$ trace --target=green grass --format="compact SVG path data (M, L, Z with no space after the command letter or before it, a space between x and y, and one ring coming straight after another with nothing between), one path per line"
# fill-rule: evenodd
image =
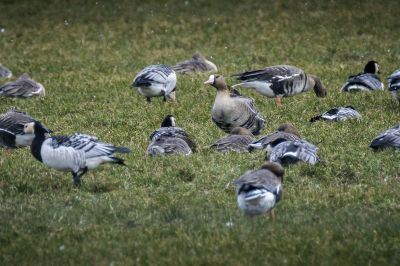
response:
M5 0L0 3L1 16L0 61L17 75L26 72L45 86L48 95L42 99L0 99L1 112L14 105L42 121L57 134L69 134L77 131L95 135L105 142L131 147L132 155L125 156L128 167L105 166L84 176L82 189L72 190L72 175L48 168L34 159L28 149L18 149L10 156L0 156L0 265L133 265L299 265L394 265L400 262L400 182L399 151L389 150L376 153L368 148L370 140L383 130L399 122L400 109L387 90L370 94L340 94L339 89L349 74L359 73L367 61L373 59L381 64L382 79L399 67L400 1L252 1L146 1L17 1ZM226 185L246 171L260 166L265 158L262 153L221 155L208 150L208 145L225 134L211 123L210 112L216 90L202 84L208 76L178 76L176 104L155 99L150 105L129 86L136 73L145 66L157 62L172 64L187 58L197 49L215 62L229 83L235 82L228 75L241 71L277 64L296 65L320 77L328 90L328 98L319 99L311 92L283 100L283 108L276 108L273 100L243 88L241 92L254 98L257 106L266 119L265 134L276 129L280 123L290 122L297 126L304 138L318 146L322 163L316 166L300 165L287 167L284 183L284 197L277 209L277 222L273 225L267 217L247 218L237 209L234 188ZM189 157L149 158L145 154L149 136L166 114L175 114L178 125L194 135L200 151ZM352 104L363 116L363 122L327 123L308 124L309 118L332 107Z

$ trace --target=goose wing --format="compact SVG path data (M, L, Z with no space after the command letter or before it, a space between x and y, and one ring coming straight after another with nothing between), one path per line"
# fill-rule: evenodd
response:
M270 171L266 169L258 169L260 170L248 171L238 179L233 182L238 187L237 192L238 194L243 190L258 188L263 188L271 192L275 192L281 185L281 181L275 174Z
M281 131L276 131L263 137L258 140L251 143L250 146L256 149L266 149L268 145L275 146L281 142L286 141L292 141L301 139L297 136L293 134Z
M156 140L151 143L150 144L147 149L147 154L154 156L158 155L162 155L181 154L188 155L192 153L191 149L185 141L179 138L175 138L171 137L169 138L160 138Z
M211 148L221 152L225 152L234 151L241 152L246 151L248 150L248 146L253 140L253 138L249 136L241 135L230 135L224 137L220 139L210 146Z
M285 65L279 65L275 66L268 67L264 69L244 72L242 73L232 75L238 78L238 80L247 81L264 81L272 83L281 82L281 81L294 79L304 73L302 70L296 67Z
M43 90L43 87L39 84L31 79L25 74L18 79L12 82L7 83L0 87L0 95L8 96L13 97L29 97L35 95L41 94Z
M181 128L177 127L162 127L158 129L151 133L150 138L151 141L156 141L157 139L168 138L179 138L185 141L193 151L196 151L197 147L196 143L192 140L190 136Z
M384 85L381 81L377 75L370 73L362 73L357 75L349 77L348 81L344 84L341 90L346 90L346 87L350 85L356 84L364 86L371 90L382 90L384 89Z
M35 120L27 114L23 112L17 111L16 107L12 107L4 114L0 115L0 128L8 131L15 135L16 134L24 134L23 130L26 123L34 122Z
M7 68L1 64L0 65L0 78L10 78L12 76L12 72Z
M400 148L400 124L397 125L383 132L373 139L370 145L371 148L376 149L380 148L389 147L391 146L396 148Z
M174 75L176 80L176 77L173 70L169 67L165 65L159 64L157 65L152 65L147 67L140 71L134 79L133 86L137 87L142 86L149 86L154 83L165 84L170 83L172 80Z
M289 162L293 162L302 161L313 165L319 162L317 155L318 148L312 144L304 140L297 140L293 141L286 141L281 143L274 147L270 155L269 161L282 163Z
M209 70L209 68L205 62L197 60L185 60L187 61L180 62L176 64L176 65L172 67L173 70L179 73L198 72L205 72Z
M399 69L395 71L388 77L387 78L388 80L399 79L400 77L400 69Z

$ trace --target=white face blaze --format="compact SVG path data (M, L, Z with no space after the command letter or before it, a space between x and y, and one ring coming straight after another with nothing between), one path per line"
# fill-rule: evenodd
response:
M379 64L377 63L375 63L375 73L378 73L379 71Z
M34 132L34 122L30 122L32 123L28 123L24 125L24 129L23 130L25 134L33 134Z
M206 84L210 84L210 85L214 83L215 81L215 75L210 75L208 80L203 83Z
M171 121L171 125L174 127L176 126L176 119L174 117L170 117Z

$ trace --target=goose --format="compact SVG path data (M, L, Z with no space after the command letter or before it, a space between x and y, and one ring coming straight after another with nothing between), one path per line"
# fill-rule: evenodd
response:
M132 83L131 87L136 87L139 93L145 97L148 102L151 102L152 97L162 96L165 102L168 99L175 101L175 95L176 85L177 79L175 71L168 66L163 64L154 64L146 67L137 74Z
M379 64L375 61L369 61L364 68L364 72L349 77L346 83L342 86L341 90L342 92L359 91L368 91L368 92L376 90L384 90L384 85L381 81L377 75L379 72Z
M196 73L205 72L212 73L216 73L217 71L217 66L213 63L205 58L201 53L197 52L193 54L191 59L177 63L176 65L171 68L178 73L185 74Z
M212 121L222 130L228 134L234 127L241 127L249 129L253 135L258 135L265 125L265 121L257 110L254 105L254 100L236 93L230 93L229 89L222 75L210 75L209 79L203 84L209 84L217 89L217 94L212 109Z
M269 162L275 162L286 165L287 164L295 164L301 161L313 165L317 164L319 161L317 154L318 148L312 144L308 142L303 139L298 139L300 140L286 141L281 142L274 147L271 151L267 153L266 160L269 156Z
M271 66L264 69L249 71L232 75L242 82L231 86L234 88L239 86L247 88L253 88L259 93L270 98L275 97L276 106L282 106L281 99L283 97L288 97L313 89L315 93L318 97L326 97L327 91L319 78L313 75L307 74L301 69L297 67L286 65L277 65L275 66Z
M34 134L24 134L24 124L31 122L40 123L26 113L18 111L16 107L10 107L6 113L0 115L0 147L4 148L9 155L12 149L23 147L30 146L34 137ZM43 124L42 126L45 130L45 134L51 133L51 130L47 129Z
M63 171L71 171L73 178L73 187L79 187L81 183L81 177L90 169L97 168L100 164L111 163L125 165L124 160L120 158L112 156L115 153L129 153L130 149L123 147L118 147L98 141L96 137L84 134L76 133L72 135L46 137L46 130L39 122L31 122L24 125L24 130L25 134L34 134L34 138L31 145L31 153L37 160L52 168Z
M388 82L389 90L393 97L396 99L400 102L400 69L399 69L394 72L387 78Z
M147 149L147 154L152 155L150 156L160 155L181 154L188 155L196 151L197 147L195 143L190 137L182 128L176 127L176 119L171 115L167 115L163 120L160 128L151 133L150 138L151 142Z
M16 80L5 84L0 87L0 96L25 98L35 96L45 96L45 89L42 84L39 83L31 79L28 74L26 74L26 73L22 75Z
M400 149L400 124L398 124L393 127L383 132L373 139L370 145L371 148L375 150L392 147L398 149Z
M12 72L7 68L1 64L0 65L0 78L11 78L12 76Z
M361 120L361 116L358 111L357 111L351 106L348 106L344 107L335 107L327 111L320 115L311 118L309 122L315 122L319 120L329 121L340 122L350 119L355 119L359 122Z
M253 140L254 142L254 137L252 133L247 129L239 127L235 127L237 128L232 129L229 135L226 136L220 139L210 146L210 148L214 149L219 152L224 153L233 151L236 152L248 152L248 146Z
M249 144L248 150L251 151L249 152L256 150L261 150L261 149L266 151L269 152L278 144L284 141L291 141L298 140L300 139L300 135L298 131L293 125L289 123L285 123L285 124L280 125L277 130L277 131L271 133Z
M250 216L261 215L259 214L269 213L273 222L275 221L275 214L274 209L282 197L282 183L284 174L284 170L280 164L266 162L260 169L247 172L234 182L236 186L236 191L238 207L246 214Z

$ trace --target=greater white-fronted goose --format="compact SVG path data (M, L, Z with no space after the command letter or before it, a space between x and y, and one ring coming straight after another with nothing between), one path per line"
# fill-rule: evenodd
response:
M12 76L12 72L7 68L1 64L0 65L0 78L11 78Z
M311 118L309 122L315 122L319 120L338 122L340 122L345 121L349 119L356 119L357 121L361 121L361 116L358 111L357 111L351 106L347 106L345 107L335 107L327 111L320 115Z
M157 97L162 96L164 100L170 99L175 100L175 93L177 78L174 70L167 65L159 64L151 65L146 67L137 74L132 83L132 87L136 87L139 93L145 97L148 102L150 102L152 97Z
M39 161L52 168L63 171L71 171L73 178L73 183L74 187L80 186L80 179L89 169L93 169L104 163L111 163L124 165L124 160L113 156L113 153L130 153L129 149L125 147L117 147L111 144L102 143L95 137L88 135L76 133L68 136L58 136L46 137L46 129L39 123L35 122L31 122L24 125L24 132L27 134L34 134L34 138L31 145L31 153Z
M35 96L45 96L45 89L42 84L39 83L31 79L27 74L24 74L21 76L16 80L5 84L0 87L0 96L25 98Z
M236 93L231 93L222 75L210 75L209 79L205 83L217 88L217 93L211 113L213 122L221 129L228 134L234 127L241 127L249 129L253 135L258 135L264 127L265 122L261 115L254 106L254 100Z
M284 173L284 170L280 164L274 163L265 163L260 169L247 172L238 179L234 181L236 188L237 202L240 209L245 212L245 214L252 216L258 215L266 213L270 213L273 223L275 220L275 216L274 209L279 201L281 200L283 190L282 185Z
M271 66L264 69L245 72L232 75L242 82L231 86L234 88L238 86L254 89L261 94L268 97L275 97L275 101L278 106L281 106L281 98L291 96L313 89L315 93L318 97L326 97L327 91L319 78L313 75L307 74L301 69L297 67L286 65L277 65L275 66Z
M400 124L398 124L393 127L389 129L386 130L373 139L370 145L370 147L376 150L386 148L393 148L400 149Z
M364 72L349 77L346 83L342 86L341 90L342 92L361 91L368 91L368 92L376 90L384 90L384 85L381 81L377 74L379 74L379 64L375 61L369 61L364 68Z
M199 73L205 72L208 73L215 73L217 72L217 68L215 64L205 58L201 53L197 52L195 53L194 53L191 59L177 63L176 65L171 68L178 73L184 74Z
M399 69L394 72L387 78L388 82L388 89L394 98L398 100L400 103L400 69Z
M230 134L220 139L210 146L210 148L222 153L233 152L248 152L248 145L255 139L252 133L247 129L239 127L238 127L231 130Z

